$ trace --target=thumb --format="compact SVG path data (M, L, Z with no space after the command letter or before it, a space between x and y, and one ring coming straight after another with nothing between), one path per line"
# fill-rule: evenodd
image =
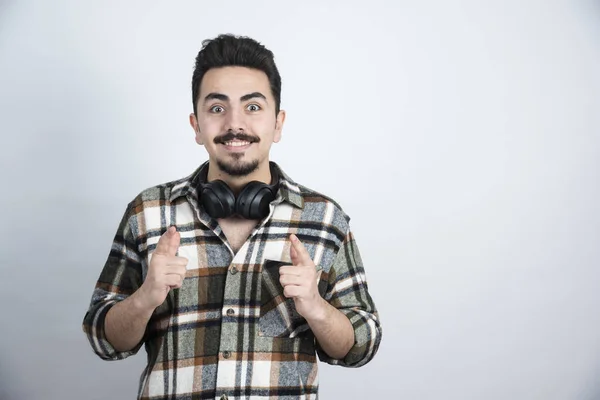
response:
M177 231L175 226L171 226L159 239L155 252L155 254L158 254L170 256L175 256L179 247L180 243L180 235Z
M302 243L297 237L296 235L292 234L290 238L292 244L290 248L290 257L292 262L294 266L304 265L305 266L313 265L313 262L308 252Z

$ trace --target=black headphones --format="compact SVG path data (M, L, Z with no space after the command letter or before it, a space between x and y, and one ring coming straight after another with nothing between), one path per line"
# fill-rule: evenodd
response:
M199 172L198 186L200 202L205 211L213 218L226 218L235 214L247 219L262 219L269 214L269 205L276 198L279 186L279 175L277 167L270 163L270 169L273 183L269 185L259 181L252 181L245 185L236 198L233 192L225 182L221 180L207 182L208 166L208 162Z

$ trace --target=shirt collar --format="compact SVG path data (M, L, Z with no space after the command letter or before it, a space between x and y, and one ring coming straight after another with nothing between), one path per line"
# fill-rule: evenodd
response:
M279 165L272 161L269 162L278 169L280 178L278 194L284 202L286 201L297 207L302 209L304 206L304 200L302 195L300 186L296 183L283 171ZM187 196L188 194L196 196L198 191L196 189L201 169L209 163L206 161L197 168L193 173L186 177L174 182L169 199L172 203L176 198Z

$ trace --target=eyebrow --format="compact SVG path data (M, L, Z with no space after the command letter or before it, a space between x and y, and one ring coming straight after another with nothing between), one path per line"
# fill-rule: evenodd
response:
M228 96L224 94L211 92L205 97L204 101L205 103L210 100L219 100L227 102L229 101L229 97ZM255 98L260 98L266 101L268 100L266 98L262 93L258 92L253 92L248 94L247 94L240 97L240 101L244 102L245 101Z
M267 100L265 96L262 93L258 92L252 92L254 93L247 94L241 97L240 100L241 101L243 102L254 98L260 98L266 101Z

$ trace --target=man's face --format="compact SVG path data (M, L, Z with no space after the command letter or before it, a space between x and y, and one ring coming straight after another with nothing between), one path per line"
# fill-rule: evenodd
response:
M206 147L212 165L217 165L220 170L232 176L245 176L256 170L260 166L268 165L270 146L279 141L285 113L281 110L278 116L275 115L275 101L272 95L267 75L259 70L242 67L222 67L211 69L205 73L201 83L197 105L197 118L190 114L190 121L196 133L196 142Z

